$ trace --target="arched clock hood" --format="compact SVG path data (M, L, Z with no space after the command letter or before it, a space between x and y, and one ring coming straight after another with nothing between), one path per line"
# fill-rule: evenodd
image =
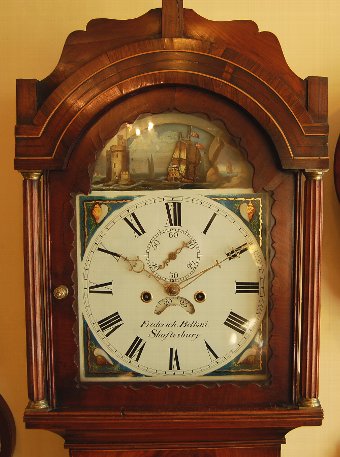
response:
M134 457L191 455L194 448L198 456L278 456L286 432L300 425L321 425L322 411L318 396L318 373L322 212L322 176L328 168L327 78L312 76L302 81L288 66L277 38L271 32L260 32L253 21L210 21L183 7L181 0L163 0L162 8L153 10L138 18L127 20L96 19L89 22L85 31L74 31L68 36L56 68L43 80L23 79L17 80L17 114L15 168L24 176L25 272L29 403L24 416L29 428L46 428L62 435L73 457L130 455ZM221 123L241 149L254 169L253 187L256 192L267 192L272 202L270 229L270 300L274 301L268 323L270 375L265 385L229 386L225 384L204 385L132 387L128 385L82 387L77 377L76 282L74 194L89 192L91 174L98 153L125 123L134 123L142 114L170 112L204 115L211 121Z

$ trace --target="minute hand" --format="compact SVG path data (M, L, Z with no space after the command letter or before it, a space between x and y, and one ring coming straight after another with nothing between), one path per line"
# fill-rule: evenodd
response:
M220 261L216 260L214 264L198 273L183 281L179 283L179 284L181 288L182 289L186 287L197 279L204 274L214 268L218 266L220 269L220 265L227 260L231 260L240 256L240 255L248 250L249 246L247 243L243 243L245 244L239 246L239 247L233 249L226 253L226 257Z
M238 247L234 249L233 249L226 253L226 257L223 261L232 259L238 257L249 249L249 246L246 242Z

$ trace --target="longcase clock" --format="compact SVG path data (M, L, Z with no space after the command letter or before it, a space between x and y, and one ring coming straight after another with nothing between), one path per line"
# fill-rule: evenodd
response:
M181 2L168 0L142 17L126 21L98 19L68 37L58 65L45 80L17 80L16 167L24 177L25 272L29 403L25 412L26 427L48 429L63 436L71 457L165 456L278 456L287 431L303 425L320 425L323 415L318 396L318 373L321 235L322 231L322 176L327 167L327 79L316 76L301 80L288 68L276 37L248 21L212 22L183 7Z

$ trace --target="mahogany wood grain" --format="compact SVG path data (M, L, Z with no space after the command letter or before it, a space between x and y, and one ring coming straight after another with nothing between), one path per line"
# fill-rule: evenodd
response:
M320 281L321 273L320 269L321 261L321 243L323 219L323 189L322 172L311 171L306 173L305 192L304 198L303 263L302 290L301 351L301 369L300 380L301 384L300 401L302 405L318 404L319 381L319 356L320 334Z
M183 15L183 0L162 0L162 37L164 38L183 37L183 28L184 24Z
M192 50L193 43L177 39L169 41L155 40L142 44L138 52L135 46L109 52L84 66L56 90L54 96L47 99L37 114L32 125L17 125L16 164L17 169L60 168L65 167L69 151L84 130L88 129L95 118L125 96L135 94L143 88L161 85L188 85L219 94L242 106L261 124L265 127L277 149L283 168L328 168L327 147L327 124L318 122L314 123L303 103L293 92L274 75L265 70L255 75L252 62L243 62L242 57L234 55L232 60L207 53L206 43L199 44L195 42ZM34 157L30 152L34 147ZM126 57L122 61L122 52Z
M154 9L140 17L135 19L122 20L108 19L93 19L87 25L85 31L81 30L75 31L70 34L67 39L57 66L50 75L40 82L39 89L42 102L60 85L77 70L97 57L113 49L122 47L130 43L142 42L146 40L152 40L161 37L162 29L162 16L161 9Z
M258 64L261 68L251 67L255 75L260 71L271 68L270 72L281 76L285 83L292 89L292 93L297 94L302 100L305 96L305 87L304 83L288 66L277 38L273 33L265 31L260 32L256 23L249 20L212 21L199 16L195 11L188 9L184 9L184 24L185 36L199 40L211 42L222 53L226 52L236 56L241 55L244 64L248 60Z
M334 180L336 191L339 200L340 202L340 136L339 136L336 147L335 151L334 160Z
M33 79L18 79L16 86L16 93L17 123L26 125L32 123L35 116L37 112L38 105L37 96L37 85L38 81Z
M293 374L293 393L294 403L298 405L300 398L300 360L301 356L300 351L301 329L300 322L301 315L302 289L302 278L303 240L303 199L304 195L303 178L301 170L296 176L295 207L295 242L294 265L295 276L294 281L294 344L295 349L294 353Z
M308 111L316 123L323 123L327 122L328 116L328 99L327 95L328 91L328 82L327 78L324 78L311 76L306 79L307 87L307 93L308 97L307 102L307 107Z
M220 56L224 50L234 51L266 69L271 69L270 74L279 74L286 83L292 88L292 92L297 93L304 101L306 92L304 83L288 66L277 38L271 32L259 32L258 27L253 21L238 20L222 21L210 21L200 16L192 10L184 9L184 37L199 42L204 42ZM45 99L59 85L79 68L107 51L118 48L130 43L136 43L148 40L153 40L162 36L162 9L155 9L138 18L126 20L102 19L96 19L89 22L85 31L74 31L68 36L58 64L54 71L40 83L40 89L43 93ZM171 4L175 4L177 0L165 0ZM254 64L253 69L255 74L258 70Z
M44 323L45 325L43 269L44 265L42 251L43 242L42 239L43 234L42 227L42 204L40 172L35 173L23 173L24 179L23 183L24 193L24 222L25 286L26 314L26 329L28 337L27 356L28 394L31 401L31 407L44 404L47 398L46 385L46 373L45 332Z
M123 415L109 411L97 411L93 412L75 411L36 413L31 412L28 422L29 428L37 428L46 427L64 437L66 447L72 450L103 450L128 451L139 450L148 451L160 449L165 450L173 450L218 449L244 448L246 457L249 449L254 448L273 447L277 448L285 442L285 435L294 428L304 425L320 425L322 418L321 408L301 409L276 408L265 410L231 410L223 412L208 411L204 413L186 412L166 413L162 412L154 413L141 412Z
M112 451L102 450L96 451L96 456L101 457L245 457L245 455L248 457L280 457L280 446L264 446L266 447L252 448L245 448L211 449L180 450L172 451L167 450L141 451ZM93 457L93 451L75 450L70 450L70 457Z
M161 10L153 10L140 18L123 21L100 19L92 21L88 24L86 31L76 31L68 37L59 63L50 76L37 84L36 93L29 92L23 83L18 85L23 89L19 91L20 119L29 119L34 111L39 108L34 120L28 124L19 121L17 126L16 165L17 169L56 169L64 167L68 152L82 132L89 128L93 119L128 94L132 95L142 88L168 84L179 84L193 86L225 96L242 106L268 131L277 149L284 168L327 168L327 125L325 121L326 79L313 77L305 82L296 76L289 68L283 56L281 48L275 36L267 32L259 32L257 26L251 21L208 21L190 10L183 10L185 34L183 38L161 39ZM166 0L164 17L176 16L177 20L168 21L176 29L180 21L181 4L174 0ZM320 117L314 120L313 116L320 111Z

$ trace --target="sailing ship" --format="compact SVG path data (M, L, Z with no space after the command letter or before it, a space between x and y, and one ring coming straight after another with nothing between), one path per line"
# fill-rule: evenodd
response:
M199 177L199 169L201 161L201 155L200 151L203 147L203 145L192 141L192 137L199 138L198 132L193 132L191 126L189 126L187 138L183 138L182 132L180 134L170 161L167 172L167 181L187 182L189 183L198 181Z

